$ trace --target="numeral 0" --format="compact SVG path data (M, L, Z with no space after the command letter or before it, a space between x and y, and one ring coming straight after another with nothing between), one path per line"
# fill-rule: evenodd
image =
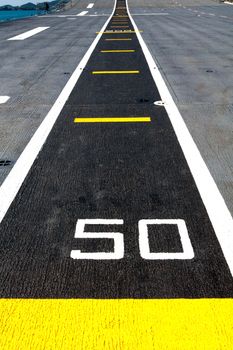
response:
M188 233L185 221L181 219L144 219L139 221L138 225L139 233L139 247L141 258L149 260L159 260L192 259L194 256L194 252ZM112 239L114 242L114 252L81 252L81 250L72 250L70 256L74 259L110 260L122 259L124 256L124 237L123 233L117 232L85 232L85 225L123 225L124 221L121 219L79 219L76 225L75 238L80 239L89 239L94 238L103 239ZM148 225L177 225L183 250L183 252L177 252L173 253L165 252L155 253L150 251L148 232Z

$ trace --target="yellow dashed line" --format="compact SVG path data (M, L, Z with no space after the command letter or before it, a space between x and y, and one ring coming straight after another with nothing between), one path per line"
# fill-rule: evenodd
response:
M107 39L104 40L106 41L132 41L132 39L130 38L123 38L119 39L115 38L117 39L111 38Z
M99 117L97 118L76 118L74 119L74 123L112 123L137 122L150 122L152 118L148 117L108 117Z
M102 50L99 52L104 53L128 53L135 52L135 50Z
M130 71L93 71L92 74L138 74L141 72L137 70L132 71L134 70Z
M144 31L137 31L125 30L123 31L117 30L115 31L110 31L100 32L96 32L96 34L131 34L131 33L133 34L137 32L143 33L142 32Z

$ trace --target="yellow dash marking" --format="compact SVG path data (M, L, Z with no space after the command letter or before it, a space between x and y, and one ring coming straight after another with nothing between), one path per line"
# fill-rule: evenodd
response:
M135 52L135 50L101 50L101 53L128 53Z
M2 350L46 350L69 350L73 349L86 350L112 350L116 349L129 350L172 350L176 349L185 350L209 350L232 349L233 339L233 299L213 299L208 299L68 299L0 299L1 338L0 342Z
M132 71L134 70L130 71L93 71L92 74L138 74L141 72L137 70Z
M133 122L150 122L152 118L148 117L108 117L100 117L98 118L76 118L74 119L74 123L116 123Z
M127 38L117 39L112 38L108 39L105 39L105 41L132 41L132 39L131 38Z
M98 33L103 34L129 34L133 33L131 34L138 32L142 33L144 31L139 31L123 30L122 31L118 30L112 31L114 30L110 31L100 32L96 32L96 34L100 34Z

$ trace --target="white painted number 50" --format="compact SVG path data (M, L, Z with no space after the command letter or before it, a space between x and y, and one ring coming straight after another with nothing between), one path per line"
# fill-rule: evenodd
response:
M148 260L179 260L194 259L194 253L186 225L184 220L180 219L143 219L138 222L139 234L139 247L141 258ZM71 250L71 258L76 259L86 259L103 260L122 259L124 256L124 241L123 234L118 232L84 232L85 228L85 225L123 225L123 220L119 219L79 219L77 222L75 234L75 238L90 239L90 238L113 239L114 241L114 252L81 252L81 250ZM148 225L172 225L177 227L183 252L150 252L149 238Z
M114 259L115 260L124 258L124 238L122 233L116 232L84 232L85 228L85 225L123 225L123 219L79 219L76 225L75 238L90 239L102 238L103 239L114 239L114 252L81 252L81 250L72 250L70 256L74 259L83 259L104 260L110 260Z

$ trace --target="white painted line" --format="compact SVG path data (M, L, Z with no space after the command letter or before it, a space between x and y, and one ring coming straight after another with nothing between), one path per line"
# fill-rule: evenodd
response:
M225 1L224 2L224 3L229 5L233 5L233 2ZM227 17L226 16L226 18L227 18Z
M87 14L89 12L87 11L82 11L82 12L76 15L77 16L83 16Z
M11 38L7 39L8 41L19 40L24 40L37 34L51 27L38 27L36 28L35 28L31 30L16 36Z
M90 3L87 7L88 9L93 8L94 4L95 3Z
M69 96L78 80L82 72L95 48L101 37L103 31L104 32L114 13L116 6L116 0L115 1L114 8L112 13L107 20L96 37L77 67L49 112L27 145L3 183L0 188L0 224L3 219L11 204L18 192L37 156L42 147L45 142Z
M165 103L165 107L185 157L198 189L203 202L207 211L213 227L232 275L233 277L233 220L231 215L220 192L209 171L193 139L165 83L156 63L155 62L140 33L129 11L127 0L126 0L126 4L131 21L150 69L151 73L159 91L162 99Z
M3 104L7 102L10 98L9 96L0 96L0 104Z

